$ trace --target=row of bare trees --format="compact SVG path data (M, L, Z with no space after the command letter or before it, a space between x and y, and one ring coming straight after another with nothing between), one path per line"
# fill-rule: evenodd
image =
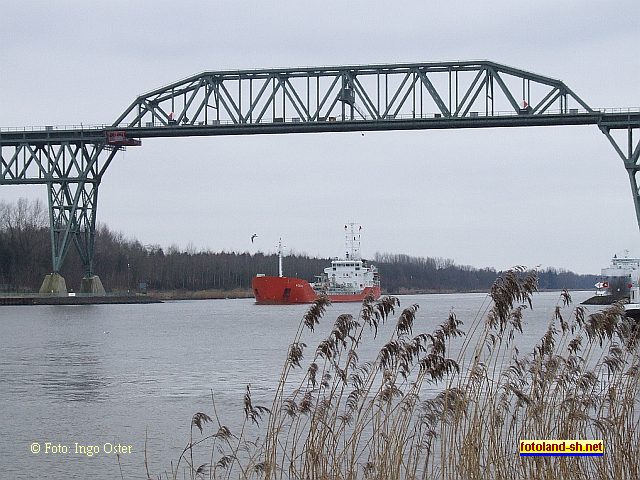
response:
M45 206L39 201L30 202L26 199L20 199L14 204L0 202L0 287L4 290L28 289L32 285L39 285L45 275L50 269L51 262L50 237L48 227L48 214Z
M94 269L108 289L114 291L137 290L144 287L155 290L220 290L249 289L252 277L258 273L276 276L278 262L275 254L239 252L219 252L186 250L173 246L166 250L156 245L143 245L136 240L127 239L122 233L112 232L105 224L97 228ZM51 256L47 209L41 202L21 199L15 204L0 202L0 290L15 292L37 291L44 277L51 269ZM374 261L381 273L383 288L388 293L411 291L443 292L448 291L487 291L499 274L493 269L481 269L456 265L451 259L411 257L403 254L376 254ZM539 273L540 289L582 288L591 289L597 277L550 269ZM329 263L329 259L310 258L304 255L289 255L286 260L286 275L299 277L312 281ZM61 273L65 277L69 290L79 283L84 272L80 261L72 246Z

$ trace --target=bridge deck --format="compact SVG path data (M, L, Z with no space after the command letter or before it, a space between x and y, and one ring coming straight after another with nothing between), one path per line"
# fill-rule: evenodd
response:
M28 143L36 145L40 143L55 145L67 142L104 143L106 132L116 130L125 131L129 138L140 138L240 135L303 133L406 130L489 128L502 127L601 125L614 129L627 128L631 125L640 125L640 111L632 111L613 113L596 111L590 112L526 115L502 114L490 116L446 117L435 115L411 118L373 119L346 119L332 118L319 121L301 121L297 119L284 119L280 122L240 123L213 121L207 124L174 124L166 125L159 123L141 127L115 127L106 125L85 127L50 127L46 129L0 130L0 146L16 146Z

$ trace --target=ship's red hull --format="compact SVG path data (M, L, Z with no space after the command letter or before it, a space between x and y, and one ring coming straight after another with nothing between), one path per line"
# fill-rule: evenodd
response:
M298 278L290 277L258 276L253 278L252 285L255 298L257 304L302 304L311 303L319 297L307 281ZM334 303L353 302L362 302L368 295L372 295L376 299L381 296L380 286L374 287L366 287L360 292L356 294L342 295L328 295L329 300Z
M258 304L288 304L311 303L317 298L317 296L310 284L306 281L298 278L290 277L258 276L253 278L252 285L254 295Z

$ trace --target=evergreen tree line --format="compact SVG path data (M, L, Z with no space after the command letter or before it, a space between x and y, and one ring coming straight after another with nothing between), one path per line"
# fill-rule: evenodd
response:
M277 254L198 251L192 248L181 249L174 245L165 250L157 245L143 245L138 241L125 238L122 233L112 232L105 224L97 227L94 260L94 272L99 275L108 291L136 291L144 285L151 290L217 290L250 289L252 277L257 274L278 275ZM37 291L44 277L51 269L51 251L47 208L40 202L21 199L15 204L0 202L0 290L11 292ZM380 272L384 292L395 294L409 291L424 292L488 291L499 273L489 268L481 269L457 265L450 259L413 257L405 255L378 253L373 260ZM563 270L547 269L539 274L541 289L591 289L597 280L596 276L574 274ZM330 264L330 259L311 258L300 254L287 255L284 262L284 275L298 277L311 281ZM77 289L84 272L79 258L72 245L61 272L67 282L67 289Z

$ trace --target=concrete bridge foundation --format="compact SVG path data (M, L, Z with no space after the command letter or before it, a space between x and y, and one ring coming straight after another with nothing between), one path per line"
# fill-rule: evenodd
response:
M66 283L64 277L57 273L52 273L46 275L44 280L40 288L39 292L41 295L62 296L66 296L67 292Z
M98 275L94 275L89 277L84 277L81 282L81 286L80 293L85 294L89 294L95 296L105 296L106 292L100 279Z

